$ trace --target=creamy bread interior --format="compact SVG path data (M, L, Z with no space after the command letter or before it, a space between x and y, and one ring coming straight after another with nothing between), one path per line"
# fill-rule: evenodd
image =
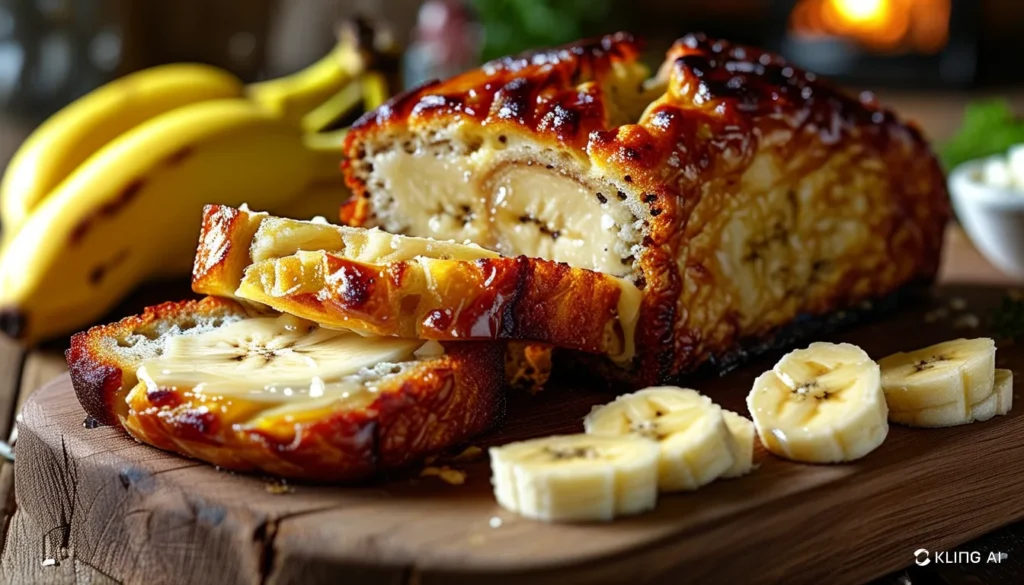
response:
M618 187L601 177L586 161L507 136L478 136L457 127L400 136L385 134L368 143L366 156L353 163L369 187L373 214L369 223L391 232L458 241L468 240L506 255L524 255L562 262L572 266L624 277L632 275L646 210L627 199Z

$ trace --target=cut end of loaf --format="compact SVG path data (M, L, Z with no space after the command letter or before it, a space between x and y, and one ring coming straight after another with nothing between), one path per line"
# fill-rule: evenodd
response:
M574 157L554 147L545 147L511 134L485 135L466 128L447 128L428 133L402 132L377 134L363 144L363 156L351 162L351 174L366 187L363 200L350 203L348 222L377 226L391 232L476 243L505 255L524 255L566 263L571 266L626 277L632 275L647 213L622 186L606 179L584 158Z

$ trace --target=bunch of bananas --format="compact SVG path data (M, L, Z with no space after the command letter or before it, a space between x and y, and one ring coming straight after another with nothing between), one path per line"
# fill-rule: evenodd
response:
M348 195L338 169L343 129L335 129L361 110L375 108L388 97L391 72L382 71L394 49L360 21L342 25L337 46L324 58L296 74L246 86L228 72L200 64L172 64L137 72L107 84L66 107L42 124L17 151L0 183L0 218L4 235L0 255L0 330L29 343L74 331L94 322L145 280L189 274L202 207L206 203L247 204L304 220L316 215L334 216Z

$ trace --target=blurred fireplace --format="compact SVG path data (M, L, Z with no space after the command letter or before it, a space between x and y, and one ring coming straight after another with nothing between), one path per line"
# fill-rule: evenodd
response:
M781 31L778 47L786 56L799 65L850 83L914 86L967 85L975 81L979 39L978 20L978 2L974 0L777 0L775 4L776 31Z

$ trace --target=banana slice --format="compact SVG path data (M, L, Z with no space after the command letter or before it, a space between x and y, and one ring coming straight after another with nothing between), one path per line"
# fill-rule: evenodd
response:
M173 336L166 341L162 355L143 361L136 373L147 389L170 388L191 388L190 392L198 397L228 400L239 399L269 407L251 426L262 426L293 411L314 411L340 400L351 401L370 400L372 393L366 393L365 381L401 371L399 363L416 359L418 352L435 350L424 347L427 342L407 339L364 337L351 332L324 329L311 322L288 315L245 319L197 334Z
M485 258L497 258L498 254L471 243L460 244L453 242L397 235L376 229L366 229L332 225L328 223L308 222L270 216L263 213L246 212L251 216L259 219L258 229L253 236L249 252L252 262L258 262L288 256L300 250L336 252L353 261L382 264L412 260L420 257L445 260L461 260L470 261Z
M621 396L611 403L594 408L584 421L585 430L589 434L608 436L630 435L649 438L657 442L660 447L658 488L664 492L695 490L713 481L731 469L739 458L738 447L727 426L721 408L694 390L669 387L656 387Z
M756 432L752 421L732 411L723 410L723 417L734 442L736 446L735 459L732 466L721 475L722 478L733 478L742 476L750 472L753 468L754 441Z
M483 190L493 194L489 210L492 217L490 227L495 249L507 255L520 254L563 262L575 267L584 267L619 276L628 274L631 266L623 260L619 238L620 219L613 216L614 211L589 189L574 179L539 165L510 164L499 166L484 183Z
M995 344L990 338L952 340L911 352L891 355L881 360L882 385L889 408L889 420L910 426L929 427L952 426L990 418L996 414L999 397L994 395L995 373Z
M567 435L549 437L509 444L489 450L496 499L502 507L530 518L548 521L581 521L610 520L615 517L643 512L656 506L659 448L657 443L640 437L617 436Z
M995 372L995 381L994 383L997 400L996 415L1005 415L1009 413L1012 408L1013 398L1013 371L1004 369L997 369Z
M971 406L971 416L976 423L986 421L998 415L1006 415L1012 407L1012 374L1011 370L995 369L994 376L993 392L985 400Z
M888 431L886 402L881 388L879 366L861 349L853 344L819 343L787 354L773 368L756 379L747 401L760 440L770 452L791 460L812 463L829 463L851 461L864 456L882 444Z

